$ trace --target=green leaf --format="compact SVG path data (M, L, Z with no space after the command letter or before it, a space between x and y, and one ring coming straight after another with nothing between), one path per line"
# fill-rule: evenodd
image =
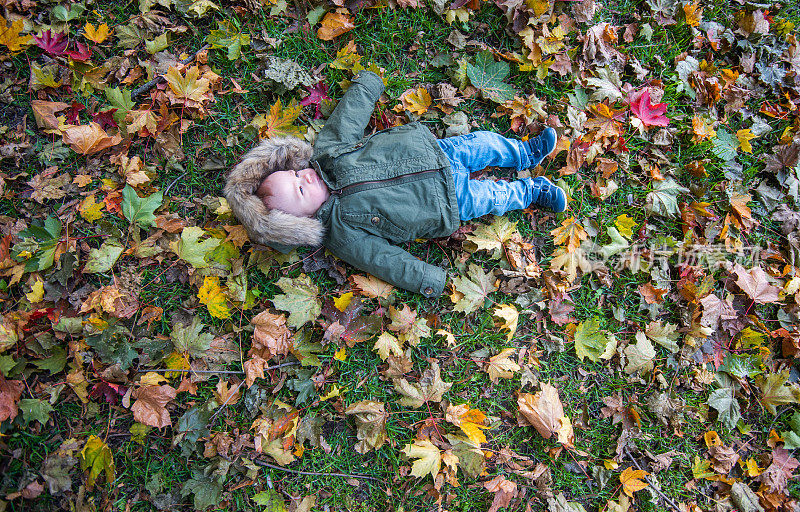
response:
M784 448L788 450L795 449L800 447L800 412L794 412L788 423L791 430L781 432L781 436L784 440Z
M717 131L716 136L712 141L713 144L712 151L716 156L724 161L734 160L735 158L740 144L737 138L732 134L728 132L723 128L719 128Z
M250 35L241 33L241 31L229 21L224 21L218 22L219 30L212 30L206 38L206 42L210 43L212 48L217 49L227 49L227 56L228 60L235 60L240 58L242 46L250 46Z
M115 87L113 88L106 88L104 91L105 95L111 106L117 109L113 116L116 122L119 123L123 122L128 112L134 108L135 104L132 99L130 90ZM116 31L120 31L118 27Z
M132 347L132 337L129 331L125 327L118 323L114 323L105 328L101 333L86 337L87 344L94 349L101 361L108 364L119 364L121 370L126 370L131 364L138 354Z
M51 356L44 359L38 360L34 360L33 364L42 370L48 370L51 375L61 372L67 364L67 351L61 347L55 347L50 350Z
M709 406L718 411L718 418L723 425L730 429L734 428L741 417L739 404L735 396L733 388L727 387L716 390L710 394L707 402Z
M287 380L287 387L292 390L298 393L294 403L297 405L304 403L309 399L317 395L316 388L312 379L314 373L313 369L295 368L289 371L295 374L296 378Z
M280 278L276 284L283 290L284 294L277 295L271 300L276 308L290 313L286 324L297 329L306 323L315 319L319 316L322 308L322 303L318 296L320 291L307 274L301 274L298 278L292 279L285 277Z
M115 477L115 468L113 455L108 445L99 438L91 434L80 454L80 466L83 471L90 469L89 473L87 477L87 485L92 486L101 473L105 472L107 484L113 482Z
M754 379L756 384L760 389L762 394L759 401L768 411L774 415L777 413L776 406L792 404L797 404L800 400L800 386L796 383L787 383L790 373L788 369L784 371L764 376L758 376Z
M70 5L69 9L61 5L55 6L52 11L52 15L55 20L66 22L72 21L80 16L86 8L83 4L77 3Z
M268 490L255 494L251 499L257 504L265 507L263 512L281 512L285 511L285 504L282 495L273 489L268 489Z
M484 273L482 269L477 265L471 263L466 276L459 276L453 279L453 287L457 293L464 296L455 298L451 294L451 298L455 303L454 310L463 312L467 314L478 310L484 303L489 293L494 292L497 288L493 275Z
M23 416L26 426L33 421L38 421L43 426L45 426L49 420L50 413L54 411L54 409L48 401L37 399L21 399L18 404L19 409L23 411Z
M509 64L504 61L496 62L493 57L491 52L487 51L482 51L476 56L474 65L470 64L466 64L466 73L472 85L479 89L485 97L497 103L502 103L515 97L516 92L512 85L502 82L510 73Z
M676 331L678 327L674 324L668 323L662 325L661 321L651 322L646 332L647 337L665 348L675 354L679 349L677 342L679 335Z
M8 355L0 355L0 371L5 377L9 377L9 372L17 363L12 356Z
M145 41L145 47L147 52L152 55L159 52L164 50L169 47L168 35L166 31L151 40Z
M680 193L689 193L688 189L680 185L671 178L665 180L656 182L651 192L647 194L646 199L645 208L648 212L667 217L675 216L678 212L678 207L677 198Z
M217 238L212 238L202 241L199 239L207 233L201 228L194 226L183 228L180 239L170 243L170 248L182 259L190 264L195 268L203 268L209 266L206 257L222 242Z
M210 10L218 10L219 8L215 3L209 0L174 0L174 6L177 11L185 15L191 15L195 17L202 17Z
M318 357L318 354L322 353L324 349L320 343L316 342L312 342L312 330L309 328L303 328L295 334L292 345L291 352L300 362L302 366L322 366L322 363Z
M139 227L144 228L151 227L155 220L154 212L161 206L163 198L163 191L158 191L145 198L140 198L137 193L130 185L126 185L122 192L122 196L123 200L121 205L123 213L127 220L132 223L136 223Z
M599 317L594 317L579 324L575 332L575 348L577 356L582 361L585 357L597 363L605 353L609 343L614 343L605 332L600 331Z
M221 483L203 474L203 471L196 469L192 471L193 477L183 484L181 491L181 496L193 495L193 504L196 510L204 510L209 507L217 505L221 500L223 487Z
M111 270L118 259L124 250L124 248L118 240L112 239L107 241L98 249L91 249L89 253L88 260L84 268L84 272L89 273L102 273Z
M170 335L175 351L187 354L190 356L198 358L202 357L209 348L214 339L214 335L210 333L202 333L204 325L196 315L189 326L179 323L173 329Z

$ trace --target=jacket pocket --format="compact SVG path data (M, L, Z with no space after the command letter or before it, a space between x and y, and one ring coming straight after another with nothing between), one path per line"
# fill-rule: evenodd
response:
M403 229L390 220L384 215L378 212L368 212L364 213L343 213L341 218L352 225L377 236L388 239L394 242L399 242L407 240L407 231Z

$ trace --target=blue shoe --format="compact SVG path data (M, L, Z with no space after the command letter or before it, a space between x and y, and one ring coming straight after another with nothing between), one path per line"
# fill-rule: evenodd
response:
M533 179L533 191L535 198L530 204L544 208L548 208L554 212L559 213L565 211L567 202L566 194L563 189L553 183L546 177L541 176Z
M523 142L527 150L531 162L530 167L534 167L540 163L545 157L552 153L555 148L557 137L556 131L550 127L546 127L542 133L536 137Z

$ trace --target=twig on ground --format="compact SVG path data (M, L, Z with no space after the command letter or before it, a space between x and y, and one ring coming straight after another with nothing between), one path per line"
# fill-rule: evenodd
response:
M194 373L203 374L203 373L216 374L235 374L240 375L246 373L243 371L219 370L204 370L160 368L158 369L149 369L137 370L137 373L158 372ZM270 370L284 367L293 366L300 364L299 362L289 362L267 367L263 370Z
M165 79L163 75L159 75L154 78L138 88L134 90L131 94L131 99L135 99L139 96L147 92L157 84L161 81ZM191 56L184 59L179 62L182 64L187 64L196 58L197 55L203 51L210 48L212 46L207 43Z
M681 512L681 508L672 500L661 491L661 489L654 485L652 481L645 474L644 478L650 486L653 489L663 498L665 502L677 512ZM638 469L644 471L630 452L626 447L625 452L628 457Z
M241 381L234 390L230 391L228 397L218 409L211 417L208 422L210 425L213 421L220 413L225 407L228 403L238 392L242 385L246 381Z
M357 478L377 481L381 481L381 479L365 475L357 474L336 473L314 472L308 472L295 470L278 466L257 459L253 460L256 464L278 470L296 474L314 476L333 476L351 478Z

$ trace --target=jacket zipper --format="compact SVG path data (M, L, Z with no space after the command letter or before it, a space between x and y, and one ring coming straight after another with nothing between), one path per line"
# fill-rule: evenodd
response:
M410 176L414 176L438 171L438 169L430 169L406 174L382 180L372 180L355 183L346 186L332 191L331 194L341 196L347 195L352 192L344 193L348 190L358 186L379 183L386 183L402 179Z

